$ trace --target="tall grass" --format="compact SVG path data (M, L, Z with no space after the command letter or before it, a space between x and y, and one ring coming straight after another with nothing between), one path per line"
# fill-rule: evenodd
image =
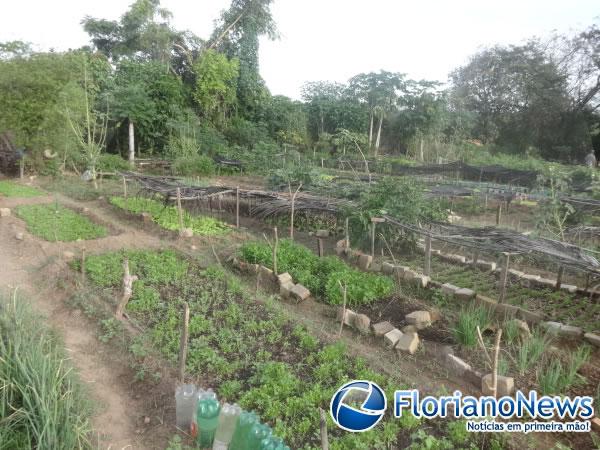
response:
M454 336L458 343L466 347L472 347L476 346L478 342L477 333L477 326L483 331L490 324L492 317L492 313L488 308L482 307L471 307L462 309L459 315L457 322L452 331Z
M540 360L547 347L549 346L551 340L550 336L541 332L537 329L535 329L531 337L523 341L516 354L515 362L520 374L522 375Z
M583 378L577 373L582 365L588 361L592 350L588 346L583 346L578 349L569 359L566 364L555 358L545 369L538 373L538 382L540 386L540 390L543 395L550 395L564 393L572 386L579 382Z
M10 300L0 295L0 450L28 449L32 448L65 450L69 449L92 448L88 439L90 429L89 418L90 408L64 355L59 341L47 328L41 325L41 321L16 295Z

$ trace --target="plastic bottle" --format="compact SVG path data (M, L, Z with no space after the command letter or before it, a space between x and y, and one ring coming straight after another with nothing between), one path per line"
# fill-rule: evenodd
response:
M252 426L248 435L248 439L247 450L260 450L261 442L266 438L270 437L271 433L271 429L268 425L257 423Z
M197 433L198 433L197 440L198 447L204 449L208 449L212 448L215 435L218 424L220 409L220 404L216 399L209 396L206 397L199 400L196 413Z
M196 391L196 396L194 404L194 409L192 417L190 429L190 433L193 438L196 438L198 434L198 426L196 418L197 406L200 400L207 398L211 398L216 400L216 394L210 387L207 391L201 388Z
M213 450L227 450L232 439L241 410L241 408L236 404L231 405L226 402L221 409L218 426L215 436L215 439L213 445Z
M262 450L290 450L288 446L286 446L284 442L281 438L275 436L271 436L266 438L261 441L259 449Z
M239 416L233 436L230 445L229 450L248 450L248 436L253 425L258 424L258 416L253 412L242 411Z
M176 426L184 431L189 432L194 414L196 406L197 393L195 384L185 384L177 387L175 395L176 399Z

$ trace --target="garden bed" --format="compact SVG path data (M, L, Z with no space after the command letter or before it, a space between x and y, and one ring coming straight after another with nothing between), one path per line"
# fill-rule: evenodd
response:
M28 198L41 196L45 195L45 193L36 188L11 181L7 180L0 180L0 197L11 197Z
M254 409L291 448L316 448L320 447L318 407L327 409L331 396L340 385L352 379L368 379L376 382L389 392L400 386L391 386L389 379L370 370L362 359L350 356L341 344L325 345L301 326L295 324L285 317L276 303L269 301L259 302L245 294L246 290L239 280L216 267L203 270L191 261L174 252L131 251L88 256L85 269L92 283L103 289L114 289L115 298L120 294L123 257L128 256L131 272L141 278L134 284L133 295L127 308L129 316L145 330L144 334L170 361L175 362L178 354L183 300L187 301L191 311L189 349L187 363L188 374L203 387L215 387L221 399L238 402L244 409ZM375 432L360 434L345 433L329 423L330 449L406 447L412 443L417 447L426 439L449 448L468 448L472 439L482 438L464 433L464 423L445 421L428 422L426 427L410 415L398 421L388 416ZM472 442L478 448L488 448L492 445L489 439L486 444ZM423 430L416 434L417 426Z
M87 240L100 238L108 236L110 227L99 224L87 217L71 209L59 204L55 204L31 205L24 205L16 207L16 212L17 216L26 222L29 233L51 242L62 241L68 242L80 240Z

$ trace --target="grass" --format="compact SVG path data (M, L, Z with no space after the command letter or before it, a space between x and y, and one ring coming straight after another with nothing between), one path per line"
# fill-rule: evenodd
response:
M375 372L366 366L365 361L350 354L341 343L325 345L304 327L288 319L274 298L257 300L249 295L239 279L221 268L210 267L204 270L195 263L174 252L142 252L111 253L89 256L86 265L86 271L91 280L101 289L115 288L115 296L121 289L121 263L124 256L129 258L133 272L141 278L134 286L133 297L127 307L130 318L141 323L146 330L144 337L169 360L175 363L178 357L183 301L190 306L189 347L187 362L187 376L197 379L203 387L215 387L221 400L239 403L245 410L255 410L266 424L292 448L320 448L318 407L327 410L331 397L340 385L352 379L367 379L375 381L389 393L400 387L400 382ZM399 441L409 441L413 424L393 419L390 414L378 428L377 432L357 434L342 432L329 421L330 448L334 450L349 449L394 448ZM444 422L432 424L438 434L447 433Z
M90 412L89 404L82 392L77 380L68 363L61 344L55 335L42 325L43 321L32 313L24 301L15 297L11 300L0 298L0 361L0 450L33 448L44 449L57 449L92 448L88 439L90 430L89 416Z
M13 197L20 197L24 198L35 197L44 195L43 192L33 187L15 183L15 182L3 180L4 181L0 181L0 196Z
M544 334L538 329L536 327L530 338L524 340L517 350L515 360L516 367L520 374L522 375L539 362L550 343L551 339L548 335Z
M177 208L173 206L167 206L157 201L150 199L137 197L125 199L121 197L111 197L110 203L122 209L138 214L144 212L149 213L152 217L153 221L163 228L168 230L179 231L179 218ZM183 214L183 219L184 227L191 228L196 235L209 236L226 234L229 230L229 227L221 221L210 217L200 216L194 216L184 209Z
M487 326L491 323L492 313L489 309L482 307L475 307L472 306L465 308L459 313L457 321L452 331L455 338L458 343L466 347L472 347L476 346L478 342L477 327L479 327L482 333Z
M17 207L17 215L27 223L28 229L31 233L48 241L74 241L80 239L84 240L100 238L107 236L107 228L96 224L86 217L81 215L70 209L57 204L50 205L25 205Z
M538 374L538 381L541 393L545 395L565 394L568 389L581 381L582 377L578 373L580 367L589 360L591 353L591 349L587 346L581 346L575 353L571 355L566 363L558 359L554 359L543 369Z

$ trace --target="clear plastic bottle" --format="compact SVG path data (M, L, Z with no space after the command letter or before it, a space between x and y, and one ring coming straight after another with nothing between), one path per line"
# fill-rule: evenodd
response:
M241 410L241 408L236 404L231 405L226 402L221 409L218 426L215 436L215 439L213 445L213 450L227 450L232 439Z
M248 436L247 450L260 450L261 442L266 438L270 437L271 433L271 428L267 425L260 423L255 423L252 427Z
M177 387L175 395L176 399L176 426L186 432L190 431L192 420L195 412L197 395L196 386L193 384L185 384Z
M242 411L239 416L233 436L230 445L229 450L244 450L248 449L248 437L253 426L258 423L258 417L255 412Z
M197 443L199 448L206 449L212 448L219 419L220 405L218 401L215 398L207 397L200 399L197 406L196 417L197 428L198 430Z

